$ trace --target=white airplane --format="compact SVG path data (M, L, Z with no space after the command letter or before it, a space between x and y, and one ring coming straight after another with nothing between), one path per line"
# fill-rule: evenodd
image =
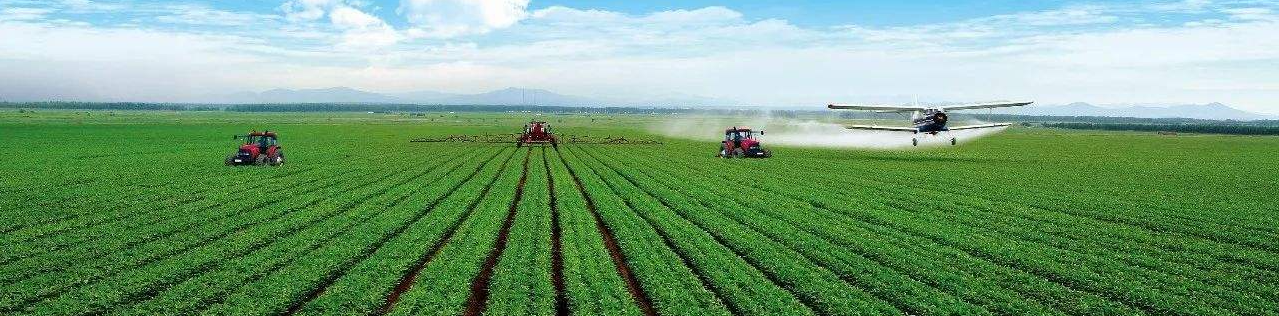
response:
M1011 124L1003 123L973 125L954 127L947 127L948 117L945 111L980 109L1023 106L1031 104L1034 102L991 102L948 106L922 106L916 105L910 106L888 105L853 105L831 104L827 105L828 109L847 110L859 110L872 111L878 113L897 113L912 112L913 127L894 127L867 125L858 125L846 126L849 129L909 132L916 134L923 133L935 136L944 131L949 135L951 131L1003 127ZM952 146L956 144L956 140L952 135L950 141ZM912 144L918 146L918 139L913 137Z

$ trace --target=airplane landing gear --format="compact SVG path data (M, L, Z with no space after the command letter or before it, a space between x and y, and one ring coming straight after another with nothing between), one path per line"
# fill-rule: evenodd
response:
M956 138L952 137L950 140L950 142L952 146L956 145L957 141L956 143Z
M918 139L916 138L912 138L912 146L918 146Z

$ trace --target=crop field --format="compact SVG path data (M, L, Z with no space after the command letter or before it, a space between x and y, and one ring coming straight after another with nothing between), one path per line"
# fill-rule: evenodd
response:
M558 133L659 139L662 145L572 145L516 148L514 144L410 143L414 137L517 132L534 114L243 114L183 112L20 112L9 110L0 117L0 315L802 315L1279 315L1279 138L1083 131L1019 127L961 146L900 150L825 149L773 146L774 158L759 160L714 158L718 143L668 138L649 133L662 117L540 114ZM280 167L227 167L222 161L239 144L230 137L252 129L278 131L289 161Z

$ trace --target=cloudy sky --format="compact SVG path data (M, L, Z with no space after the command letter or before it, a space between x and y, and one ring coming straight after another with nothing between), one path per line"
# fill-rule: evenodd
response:
M1279 114L1279 0L1104 1L1018 1L1006 0L938 1L693 1L469 0L252 0L228 1L76 0L0 0L0 100L67 99L113 101L192 101L214 95L279 88L318 88L342 86L377 92L433 91L472 93L511 87L540 88L567 94L609 98L648 98L672 95L729 99L749 105L819 106L831 102L897 102L914 97L931 101L970 101L1028 99L1052 104L1080 101L1104 104L1206 103L1220 102L1251 111Z

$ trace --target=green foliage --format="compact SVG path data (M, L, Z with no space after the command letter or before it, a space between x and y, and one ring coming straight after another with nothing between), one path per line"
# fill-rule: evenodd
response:
M558 148L514 148L513 144L409 143L413 137L514 132L529 118L523 115L460 113L445 116L121 111L114 116L65 111L0 114L0 155L7 157L0 171L0 315L374 314L455 315L469 310L491 315L643 315L649 307L660 315L800 315L905 314L928 315L1136 315L1273 314L1279 307L1279 204L1274 203L1279 172L1272 164L1279 137L1172 136L1017 127L971 144L935 149L870 151L787 147L764 140L778 155L768 160L714 159L714 143L664 139L665 146L563 145ZM238 145L228 136L267 128L278 131L291 160L282 167L226 167L221 160ZM617 115L547 115L561 132L583 135L634 135L641 139L662 118Z

